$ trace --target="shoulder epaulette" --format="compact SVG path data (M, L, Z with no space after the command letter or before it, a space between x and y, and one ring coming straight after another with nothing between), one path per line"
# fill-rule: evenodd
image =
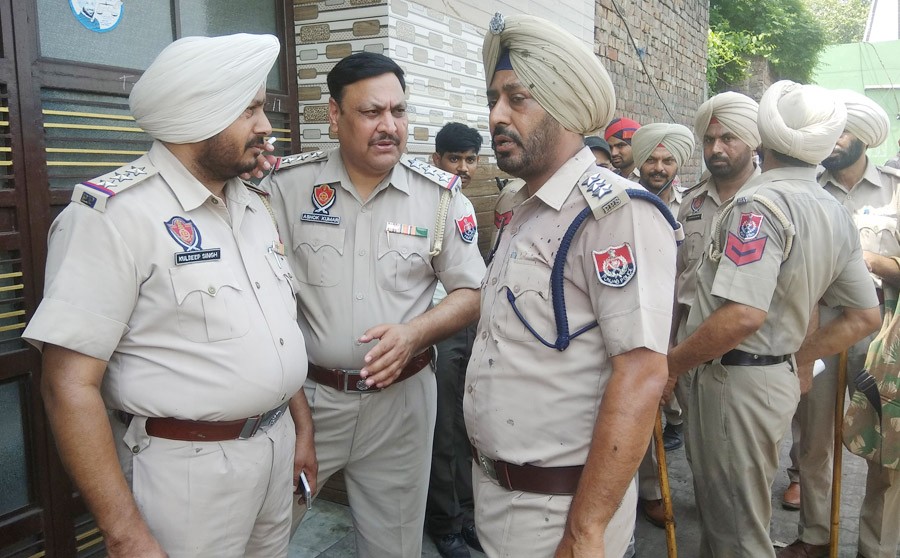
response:
M325 151L314 151L312 152L306 152L277 158L273 168L273 172L284 170L296 166L326 160L328 157L329 152Z
M900 169L895 168L886 166L876 165L876 168L879 172L900 178Z
M590 207L595 219L600 219L628 203L630 199L626 191L629 181L620 177L611 178L603 173L597 173L585 176L579 184L579 189Z
M107 203L110 198L158 173L157 169L151 165L148 158L144 156L133 162L101 176L78 184L74 187L71 202L87 206L104 213Z
M702 179L696 184L688 188L683 191L683 195L687 198L697 190L701 188L706 185L709 181L712 175L708 175L700 178Z
M403 154L400 159L400 163L407 168L426 178L432 182L454 193L460 189L462 183L460 178L456 175L442 170L434 166L413 157L408 154Z

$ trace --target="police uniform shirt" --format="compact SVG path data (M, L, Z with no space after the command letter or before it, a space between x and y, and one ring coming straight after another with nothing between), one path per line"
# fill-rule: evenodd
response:
M311 362L324 367L352 369L363 368L365 355L375 344L360 344L356 341L368 328L385 323L406 323L430 309L437 279L442 282L448 293L460 288L478 288L484 273L484 263L478 250L476 233L466 228L475 225L473 206L461 192L454 194L444 226L445 232L441 254L433 258L430 254L435 233L436 217L443 187L398 163L365 201L360 199L344 167L340 152L337 148L319 160L275 171L260 185L271 192L277 220L289 239L288 252L298 283L299 323L306 337ZM317 206L314 197L317 190L327 209Z
M101 389L107 406L137 415L215 421L241 419L278 407L301 388L306 376L306 356L303 337L297 325L288 262L271 249L278 244L278 233L271 216L257 194L235 178L227 182L224 191L227 207L196 179L162 144L156 142L146 156L133 163L132 173L153 175L109 199L104 212L76 202L69 205L54 222L50 232L45 296L23 336L37 346L52 343L109 363Z
M834 198L815 185L815 168L777 168L764 173L748 182L739 192L732 207L721 214L722 224L719 238L722 257L717 263L705 256L697 274L697 296L688 319L688 334L727 300L767 311L766 320L759 330L744 339L736 348L750 353L775 356L796 353L804 339L811 310L821 297L828 306L845 306L853 308L871 308L877 306L875 292L864 263L857 232L845 209ZM791 222L783 224L773 210L752 198L758 194L771 201ZM783 261L788 229L796 232L789 257Z
M869 160L862 178L849 191L835 180L831 172L827 170L819 176L819 183L849 211L858 229L863 250L870 251L886 257L900 257L900 244L898 244L898 207L900 191L900 172L894 169L877 166ZM881 278L873 275L876 285L881 287Z
M540 343L517 317L507 297L514 294L518 309L537 333L552 343L557 338L550 286L551 271L560 242L568 226L587 205L581 182L595 174L620 189L641 187L595 165L593 156L587 147L563 165L535 195L529 198L526 187L514 192L510 219L504 230L482 286L482 314L466 376L464 411L467 429L473 444L489 458L541 466L582 465L586 460L601 399L612 372L611 358L642 346L663 354L667 351L673 299L675 245L673 231L657 208L643 200L631 200L599 219L589 215L571 245L564 268L564 294L571 333L596 320L600 325L573 339L569 347L561 352ZM609 286L600 281L603 262L614 249L634 266L635 273L621 286Z

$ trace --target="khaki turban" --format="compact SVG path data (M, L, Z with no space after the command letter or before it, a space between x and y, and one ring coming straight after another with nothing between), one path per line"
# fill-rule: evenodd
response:
M725 128L736 136L752 149L756 149L761 143L757 122L758 103L746 95L734 92L725 92L714 96L705 102L699 107L695 122L694 131L698 138L703 138L706 133L712 119L715 118Z
M661 145L675 157L679 170L690 157L694 148L694 138L690 129L680 124L652 123L643 126L636 131L632 139L632 151L635 165L638 169L651 155L655 148Z
M760 101L758 123L763 146L810 164L817 164L831 154L837 140L845 128L847 112L843 103L837 100L833 93L815 85L802 85L787 80L782 80L770 86Z
M604 128L611 118L615 109L615 96L612 81L598 58L588 46L560 27L544 19L527 15L515 15L504 18L498 14L494 18L484 40L483 57L487 85L490 86L501 51L508 51L511 64L517 76L541 106L566 129L582 135Z
M881 144L887 139L890 127L890 120L885 110L871 99L866 96L851 90L838 90L834 93L840 101L844 102L847 112L847 121L844 129L851 133L869 147L875 147Z
M266 81L267 76L279 53L280 45L278 39L271 35L236 34L222 37L186 37L172 43L162 51L133 87L129 100L132 113L138 125L155 139L175 144L192 143L208 139L231 125L249 105Z

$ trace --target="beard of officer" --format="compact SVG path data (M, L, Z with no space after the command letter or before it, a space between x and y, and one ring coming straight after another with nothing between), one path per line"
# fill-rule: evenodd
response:
M867 147L863 142L848 132L844 132L838 140L832 153L825 159L821 162L822 166L831 171L838 171L849 167L865 155Z

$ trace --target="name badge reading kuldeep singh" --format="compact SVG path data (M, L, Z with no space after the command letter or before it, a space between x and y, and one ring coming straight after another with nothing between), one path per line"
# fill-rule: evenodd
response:
M427 238L428 234L428 228L390 222L389 222L386 225L386 232Z

